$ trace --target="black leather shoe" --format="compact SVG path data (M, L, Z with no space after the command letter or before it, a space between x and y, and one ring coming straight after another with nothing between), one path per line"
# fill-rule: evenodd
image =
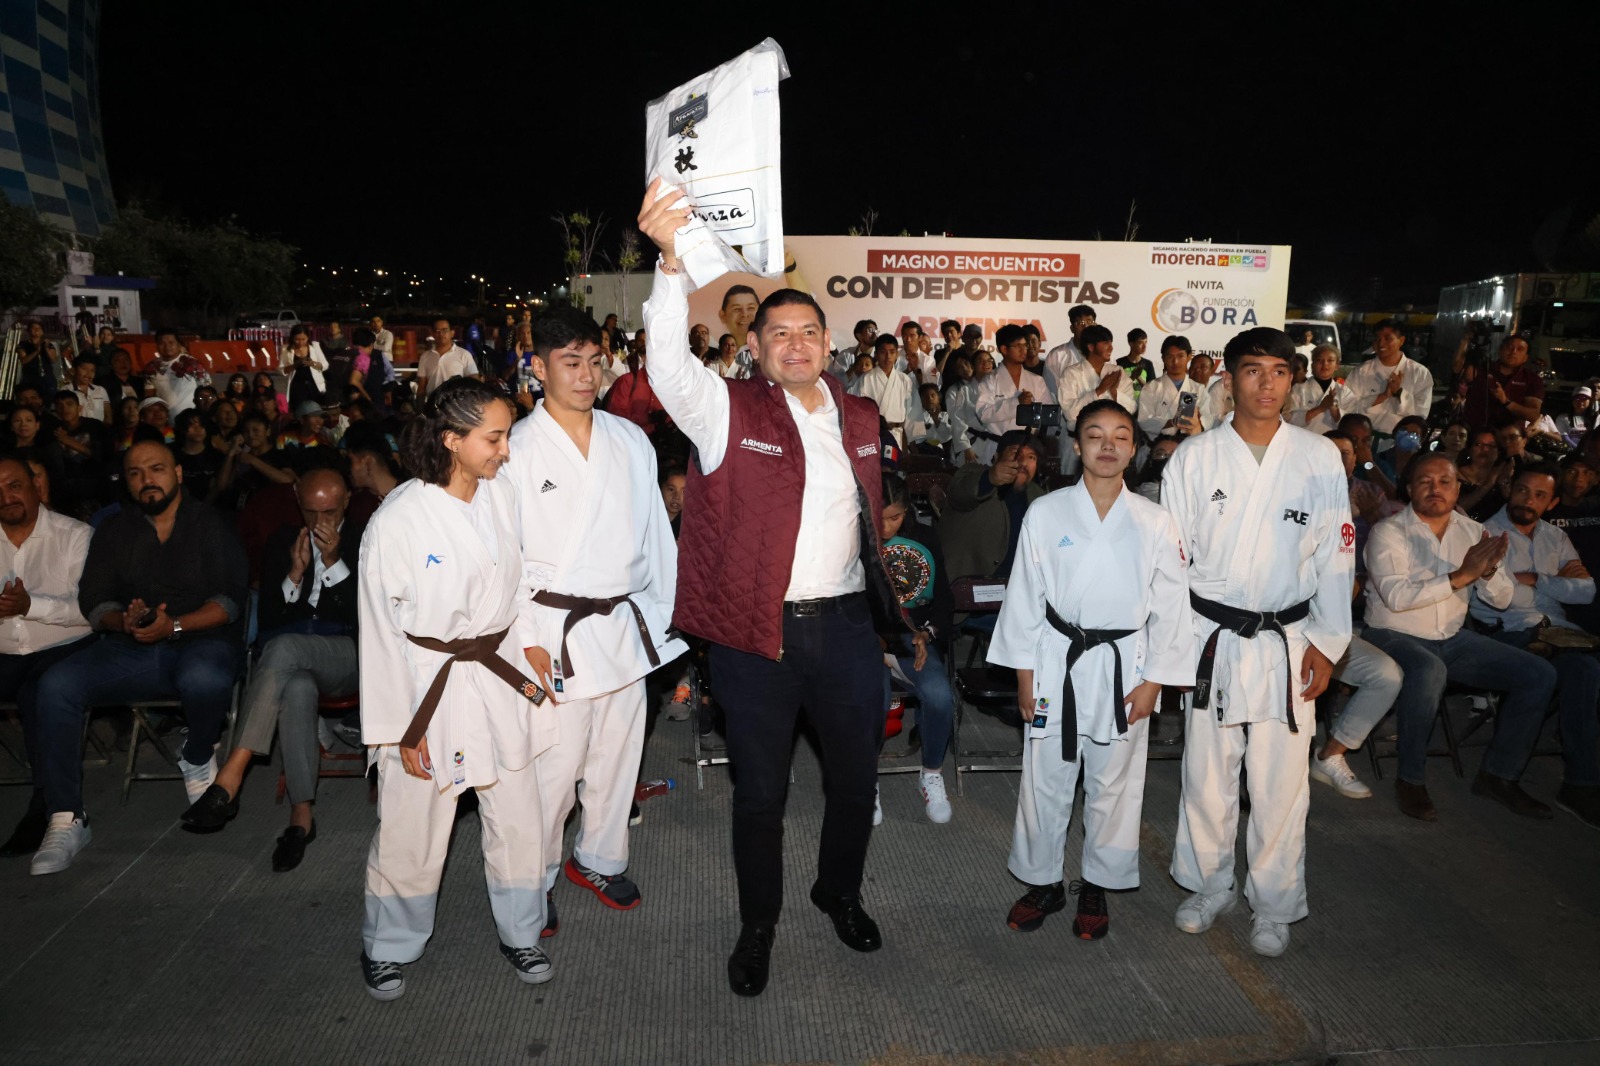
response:
M237 796L230 799L225 789L220 786L213 784L179 817L186 829L192 832L205 833L219 831L239 813L239 802Z
M292 824L278 840L272 856L272 867L275 872L288 872L297 867L303 859L306 847L316 839L316 830L314 822L309 832Z
M751 997L762 994L768 982L772 946L775 938L775 925L747 923L742 928L738 941L727 965L730 988L737 995Z
M1517 781L1501 778L1480 769L1470 789L1474 794L1483 795L1496 800L1515 813L1526 817L1544 820L1554 818L1550 807L1527 794Z
M838 938L848 947L861 952L870 952L879 949L883 943L877 925L863 909L858 898L854 896L838 897L825 892L819 884L814 884L810 892L810 898L814 905L832 919Z

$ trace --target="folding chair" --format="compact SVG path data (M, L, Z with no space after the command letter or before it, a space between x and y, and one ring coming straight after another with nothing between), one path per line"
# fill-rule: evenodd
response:
M955 757L958 793L962 791L962 775L968 772L991 771L1021 771L1021 744L1014 749L964 750L960 744L966 705L1008 705L1014 710L1018 696L1015 671L1009 668L973 665L981 649L987 648L992 627L972 626L969 618L957 628L974 639L965 667L953 668L954 655L947 661L952 662L954 705L952 747ZM985 578L967 577L951 582L955 612L984 616L997 614L1004 595L1005 583ZM998 760L1002 762L966 760Z
M1495 696L1478 690L1469 690L1461 686L1447 685L1435 711L1434 725L1442 731L1444 744L1443 749L1431 747L1426 752L1427 757L1449 757L1455 774L1459 778L1464 776L1458 742L1449 713L1449 701L1453 696L1470 694L1474 701L1474 716L1481 714L1492 718ZM1380 736L1376 726L1366 744L1370 764L1376 779L1383 780L1380 760L1390 758L1398 759L1398 732ZM1381 753L1377 750L1379 741L1394 744L1391 750ZM1392 710L1379 722L1390 721L1398 725ZM1478 699L1484 700L1489 710L1483 712L1475 705ZM1433 732L1430 728L1430 743Z
M132 702L127 705L132 715L132 723L122 793L122 802L127 803L133 783L137 781L182 781L182 774L177 767L178 753L168 748L161 740L149 717L151 711L172 710L182 714L182 702L175 698ZM221 751L232 751L235 726L245 680L242 676L236 679L232 687L232 696L224 724ZM153 746L162 759L171 767L171 771L140 772L137 767L139 747L146 737L154 742Z
M27 760L25 746L18 750L0 731L0 749L16 768L16 772L0 777L0 786L13 785L33 785L32 769ZM92 748L97 754L94 758L85 757L84 766L104 766L110 763L110 756L99 739L93 734L91 717L86 715L84 725L84 738L85 752ZM15 702L0 702L0 719L15 723L18 746L24 744L21 734L21 723Z

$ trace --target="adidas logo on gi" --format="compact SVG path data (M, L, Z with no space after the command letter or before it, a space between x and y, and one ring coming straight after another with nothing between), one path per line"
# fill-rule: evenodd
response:
M541 488L541 493L556 489L557 487L553 482L547 479L544 482Z
M1064 535L1058 543L1058 547L1071 547L1074 543L1068 535Z
M1227 499L1226 494L1221 489L1217 489L1210 498L1212 502L1221 502Z

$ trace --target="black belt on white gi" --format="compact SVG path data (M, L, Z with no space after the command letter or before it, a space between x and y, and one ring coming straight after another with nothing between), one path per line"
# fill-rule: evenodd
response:
M1119 735L1126 734L1128 727L1124 698L1120 652L1115 641L1135 634L1139 630L1087 630L1065 621L1047 603L1046 620L1051 626L1070 641L1061 697L1061 719L1063 760L1075 762L1077 754L1078 723L1075 691L1071 675L1072 668L1084 652L1094 647L1107 644L1111 646L1114 663L1113 691L1115 724Z
M1203 617L1217 623L1219 628L1213 631L1203 648L1197 671L1194 700L1194 708L1207 709L1210 700L1217 644L1220 633L1224 629L1235 632L1243 639L1253 639L1265 630L1275 633L1284 641L1286 656L1286 712L1290 733L1298 733L1294 710L1293 666L1288 653L1288 637L1284 627L1304 619L1309 615L1310 599L1278 611L1252 611L1204 599L1191 591L1190 598L1193 609ZM1219 723L1223 720L1223 709L1219 706L1217 714Z

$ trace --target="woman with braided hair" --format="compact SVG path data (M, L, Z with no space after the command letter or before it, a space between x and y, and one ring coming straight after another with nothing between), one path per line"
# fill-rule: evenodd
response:
M524 982L541 983L553 976L549 959L537 946L545 920L540 802L534 759L555 741L555 724L540 688L522 674L522 648L534 642L519 632L517 602L523 571L510 489L494 479L508 456L511 408L481 382L460 377L439 385L401 435L402 458L415 477L392 490L369 522L360 557L360 679L363 737L378 768L380 822L368 855L362 961L367 990L378 1000L394 1000L405 991L401 966L419 959L432 932L437 896L459 795L473 789L479 798L485 874L501 952Z

